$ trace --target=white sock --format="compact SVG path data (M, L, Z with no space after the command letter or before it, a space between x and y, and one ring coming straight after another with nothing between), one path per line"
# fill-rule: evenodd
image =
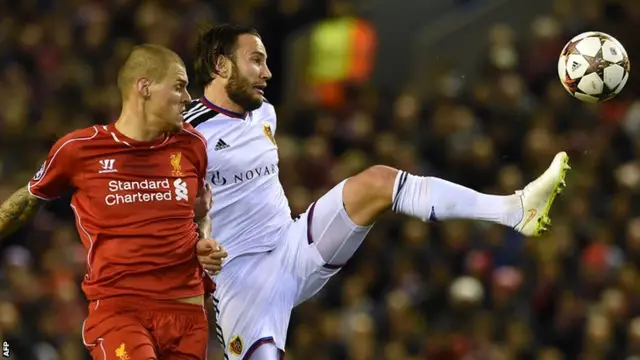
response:
M520 197L516 194L505 196L490 195L484 194L457 184L433 177L422 177L409 174L403 171L399 171L394 186L392 211L419 218L425 221L433 221L459 219L469 219L492 222L514 228L523 218L523 211Z

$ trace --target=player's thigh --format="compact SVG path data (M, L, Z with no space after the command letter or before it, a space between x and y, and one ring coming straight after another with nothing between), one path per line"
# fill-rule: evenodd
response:
M83 341L90 352L93 359L98 360L142 360L157 359L154 342L152 337L144 326L135 316L116 314L109 316L105 314L99 318L96 318L95 314L90 314L83 326Z
M310 206L306 213L296 223L290 230L298 235L300 250L300 258L306 262L298 267L299 274L305 279L296 301L296 305L308 299L320 290L326 283L353 255L362 243L372 226L358 226L348 216L342 200L342 193L345 182L344 180Z
M370 230L372 226L360 226L355 224L349 217L343 203L343 191L346 180L337 185L310 206L306 214L307 235L306 235L307 243L315 247L325 263L335 267L342 266L354 253L360 245Z
M252 354L248 354L247 359L250 360L281 360L284 358L283 353L280 349L277 348L274 344L270 343L266 343L256 348Z
M216 288L213 297L216 320L215 331L228 359L243 359L261 344L272 343L279 348L284 349L289 321L294 301L301 283L290 270L287 247L280 246L271 252L238 257L227 263L219 275L215 276Z
M202 319L195 316L190 316L182 321L183 325L178 322L175 326L171 327L175 333L174 338L174 346L171 346L167 351L163 351L160 356L160 360L202 360L207 358L207 350L209 338L209 326L207 320L206 315L202 314Z

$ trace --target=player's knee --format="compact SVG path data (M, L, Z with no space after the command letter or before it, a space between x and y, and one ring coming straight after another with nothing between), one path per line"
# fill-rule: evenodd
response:
M379 165L375 165L365 170L352 178L348 179L343 190L343 200L348 213L352 220L359 225L369 225L383 212L387 210L391 205L394 185L398 170L387 166Z
M384 165L373 165L347 181L351 183L350 190L351 192L355 192L366 201L376 200L380 202L386 202L390 204L395 180L398 170Z

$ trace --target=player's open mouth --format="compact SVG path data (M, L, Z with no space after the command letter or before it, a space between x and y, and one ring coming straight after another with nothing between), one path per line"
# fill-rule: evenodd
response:
M260 95L264 95L264 90L266 87L266 85L256 85L253 87Z

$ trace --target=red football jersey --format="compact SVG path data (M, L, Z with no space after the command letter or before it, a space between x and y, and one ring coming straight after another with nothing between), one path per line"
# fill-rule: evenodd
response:
M59 140L50 151L47 159L29 184L29 191L35 196L46 200L58 197L70 189L74 189L71 206L75 213L77 230L87 251L87 271L82 286L89 301L121 295L137 295L155 299L178 299L204 294L202 271L195 255L195 247L198 240L197 226L194 222L194 203L199 190L203 188L207 165L206 140L186 122L183 130L152 142L141 142L128 138L119 132L114 125L92 127L72 132Z

